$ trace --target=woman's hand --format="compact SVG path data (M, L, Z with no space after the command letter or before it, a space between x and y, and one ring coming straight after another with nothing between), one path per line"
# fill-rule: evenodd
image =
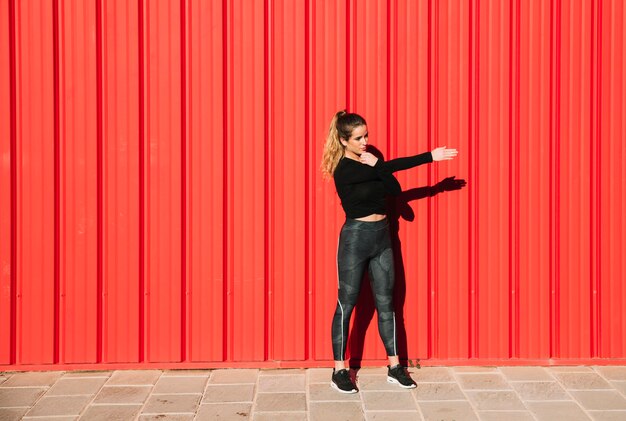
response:
M372 154L368 152L363 152L360 156L359 160L361 163L369 165L373 167L377 163L378 159L377 157Z
M436 148L430 152L432 153L433 161L450 160L458 154L458 151L455 149L446 148L446 146Z

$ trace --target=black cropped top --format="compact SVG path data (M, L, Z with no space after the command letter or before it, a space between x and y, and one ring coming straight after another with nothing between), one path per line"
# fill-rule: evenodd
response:
M413 156L383 161L380 157L373 167L343 156L333 174L336 189L347 217L352 219L366 216L372 214L387 214L385 198L388 195L399 195L402 190L400 185L393 172L410 168L433 161L431 151Z

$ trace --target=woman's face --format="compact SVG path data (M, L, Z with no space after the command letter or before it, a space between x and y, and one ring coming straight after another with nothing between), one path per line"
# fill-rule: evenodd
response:
M366 150L366 146L368 142L368 131L366 125L361 125L354 128L351 135L350 139L346 141L345 139L341 139L342 144L345 146L345 154L354 158L353 154L354 155L359 156Z

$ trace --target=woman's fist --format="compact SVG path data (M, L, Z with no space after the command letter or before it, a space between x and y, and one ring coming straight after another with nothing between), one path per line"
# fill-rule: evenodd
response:
M364 152L360 155L359 159L361 163L369 165L373 167L376 163L378 160L378 158L372 154L368 152Z

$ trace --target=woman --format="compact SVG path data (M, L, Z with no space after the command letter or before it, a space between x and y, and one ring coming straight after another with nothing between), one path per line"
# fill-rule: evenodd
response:
M413 156L385 161L366 151L368 140L367 124L364 118L357 114L340 111L333 117L325 144L321 169L326 178L333 177L338 195L347 218L340 232L337 256L338 286L338 300L332 323L332 342L335 365L330 386L344 393L356 393L357 389L345 367L345 351L351 314L357 301L363 275L366 269L369 273L377 311L379 332L389 359L387 380L404 388L413 388L417 386L399 362L396 346L396 334L395 315L393 307L394 262L385 203L385 195L399 195L402 189L393 172L436 161L452 159L458 153L456 149L437 148L432 151Z

